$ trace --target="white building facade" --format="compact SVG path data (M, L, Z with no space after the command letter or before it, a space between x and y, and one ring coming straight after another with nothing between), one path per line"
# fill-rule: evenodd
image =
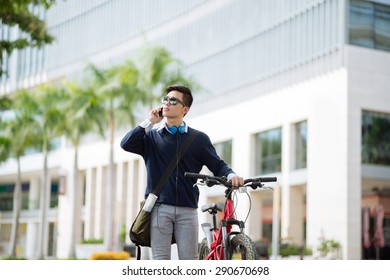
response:
M250 207L246 230L253 240L271 241L277 227L282 241L310 247L315 251L322 237L341 243L340 259L368 259L375 243L365 249L362 244L363 234L362 211L369 208L372 224L369 230L375 230L376 208L382 204L385 213L384 223L385 246L380 249L384 259L390 247L389 233L390 221L390 137L390 1L330 0L291 1L287 0L260 1L254 0L151 0L143 1L109 0L82 1L70 0L60 2L47 13L47 22L57 42L43 50L20 52L7 59L11 76L0 81L0 95L6 95L22 87L30 87L45 81L78 78L88 61L103 66L115 65L131 57L146 43L165 47L185 64L184 71L194 77L203 87L202 92L194 92L194 103L186 119L187 124L208 134L222 157L243 177L275 176L279 179L274 188L280 189L280 202L275 200L273 191L251 191L251 203L245 198L239 201L238 217L244 220ZM71 245L70 220L73 206L77 208L81 225L76 229L79 243L83 239L103 238L106 211L104 202L109 150L108 144L101 140L85 140L79 154L80 186L77 202L72 200L73 153L64 140L57 150L50 153L49 162L52 193L48 223L45 255L66 259ZM130 126L116 132L114 157L115 165L115 237L117 242L123 224L128 229L138 210L138 203L143 197L146 175L142 158L125 152L119 146L119 142ZM23 202L18 248L21 255L33 258L39 223L38 205L43 155L32 154L22 158ZM12 223L12 191L17 171L15 159L0 164L0 255L6 255ZM201 189L200 204L220 200L224 189ZM379 137L373 137L373 128L379 128ZM202 212L200 222L210 219Z

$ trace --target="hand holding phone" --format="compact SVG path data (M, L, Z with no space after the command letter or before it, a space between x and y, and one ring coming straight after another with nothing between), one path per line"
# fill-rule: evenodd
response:
M159 123L163 118L162 107L155 107L149 111L149 120L154 124Z
M163 112L163 108L162 106L158 112L158 115L161 120L163 117L162 110Z

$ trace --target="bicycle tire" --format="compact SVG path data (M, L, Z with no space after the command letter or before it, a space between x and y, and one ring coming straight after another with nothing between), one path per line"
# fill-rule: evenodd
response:
M258 259L258 255L254 244L250 237L242 233L239 233L231 239L229 246L229 253L230 259L235 260L233 259L252 260L256 260Z
M204 238L201 242L199 246L199 254L198 259L201 260L205 260L206 258L209 254L211 252L209 246L208 248L208 243L206 238Z

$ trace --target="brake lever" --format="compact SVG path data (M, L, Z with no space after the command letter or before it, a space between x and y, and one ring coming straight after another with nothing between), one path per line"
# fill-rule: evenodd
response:
M211 179L207 179L206 182L205 182L208 187L211 187L218 184L219 182L216 180Z

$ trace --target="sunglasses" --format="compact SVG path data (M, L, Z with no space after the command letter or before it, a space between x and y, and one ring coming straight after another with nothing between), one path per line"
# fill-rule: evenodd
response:
M177 105L177 103L179 103L186 107L185 103L182 101L174 97L163 96L162 98L161 96L161 101L164 105L167 102L169 102L170 105Z

